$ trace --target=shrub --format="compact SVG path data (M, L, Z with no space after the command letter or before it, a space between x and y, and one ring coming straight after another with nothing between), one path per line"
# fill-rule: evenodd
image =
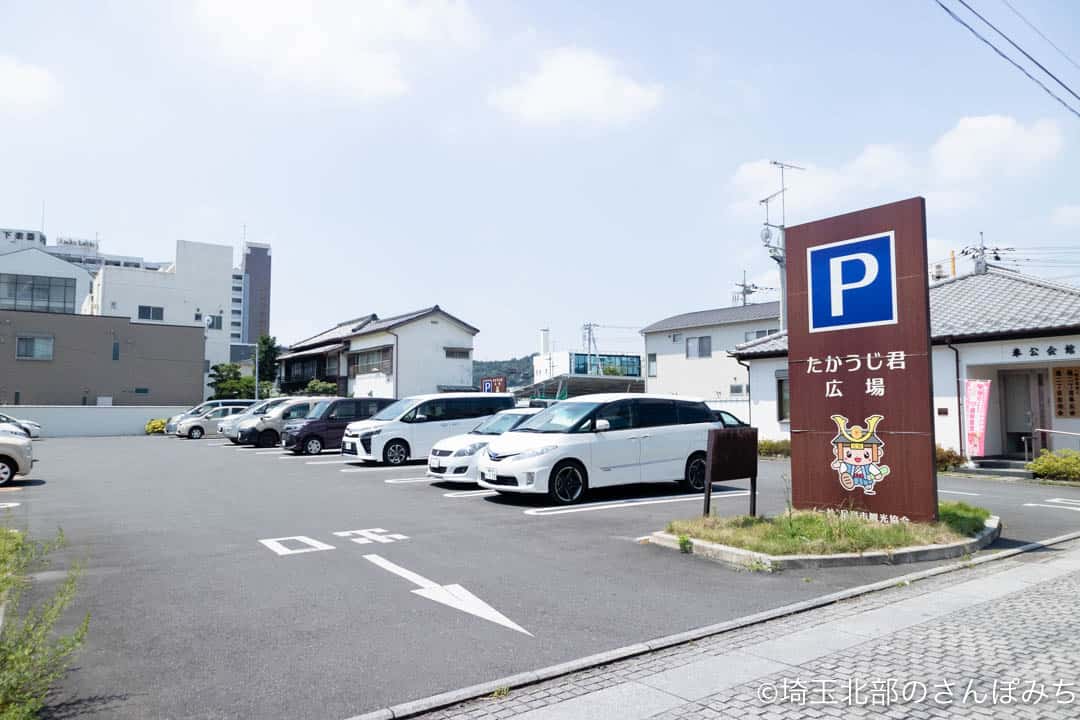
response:
M145 426L145 434L155 434L164 433L166 423L166 419L150 419Z
M1027 469L1034 473L1037 477L1050 479L1070 481L1080 481L1080 451L1069 449L1064 449L1052 452L1043 449L1038 457L1027 465Z
M38 543L26 540L21 533L0 527L0 596L7 594L6 622L0 632L0 717L4 720L30 720L37 717L51 688L65 674L71 655L82 645L88 629L89 615L85 616L77 628L69 635L55 636L53 629L76 593L80 567L73 566L56 592L39 606L20 610L20 602L30 574L46 565L45 556L65 543L62 533L52 543Z
M759 440L758 445L758 449L759 455L769 457L790 457L791 453L791 445L790 440L785 439L783 440Z
M313 378L306 386L303 392L306 395L335 395L338 391L338 387L336 383L328 382Z
M936 469L939 471L946 471L953 470L963 465L968 460L963 455L950 448L944 448L938 445L936 448Z

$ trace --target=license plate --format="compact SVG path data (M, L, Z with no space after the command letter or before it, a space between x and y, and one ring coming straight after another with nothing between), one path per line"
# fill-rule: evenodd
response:
M342 452L344 453L355 454L356 450L355 449L355 444L351 442L343 442L343 448Z
M494 472L484 471L482 473L482 477L485 481L494 482L496 478L496 474Z
M433 472L440 473L444 473L446 469L445 467L440 465L430 464L429 469Z

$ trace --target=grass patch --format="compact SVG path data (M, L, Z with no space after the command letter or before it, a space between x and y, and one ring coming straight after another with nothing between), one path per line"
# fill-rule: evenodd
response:
M957 502L944 502L939 504L940 522L932 523L884 524L862 519L812 511L792 511L771 518L746 516L697 518L669 522L667 532L772 555L859 553L872 550L890 550L911 546L952 543L964 540L982 528L989 511Z

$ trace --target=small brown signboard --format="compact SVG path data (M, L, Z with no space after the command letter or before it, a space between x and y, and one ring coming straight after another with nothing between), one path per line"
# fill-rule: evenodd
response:
M788 228L786 232L792 459L792 499L794 507L845 510L886 522L929 521L938 517L931 379L928 288L924 199L920 197Z
M750 427L734 427L710 429L708 435L707 458L703 515L707 517L710 513L712 483L746 479L750 481L749 515L756 516L756 508L758 457L758 429Z

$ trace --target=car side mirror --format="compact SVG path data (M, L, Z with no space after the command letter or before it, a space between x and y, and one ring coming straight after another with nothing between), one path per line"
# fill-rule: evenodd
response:
M416 423L417 422L420 423L425 422L428 420L428 416L423 414L417 414L414 419Z
M605 419L597 419L595 422L595 432L604 432L609 431L611 426L609 421Z

